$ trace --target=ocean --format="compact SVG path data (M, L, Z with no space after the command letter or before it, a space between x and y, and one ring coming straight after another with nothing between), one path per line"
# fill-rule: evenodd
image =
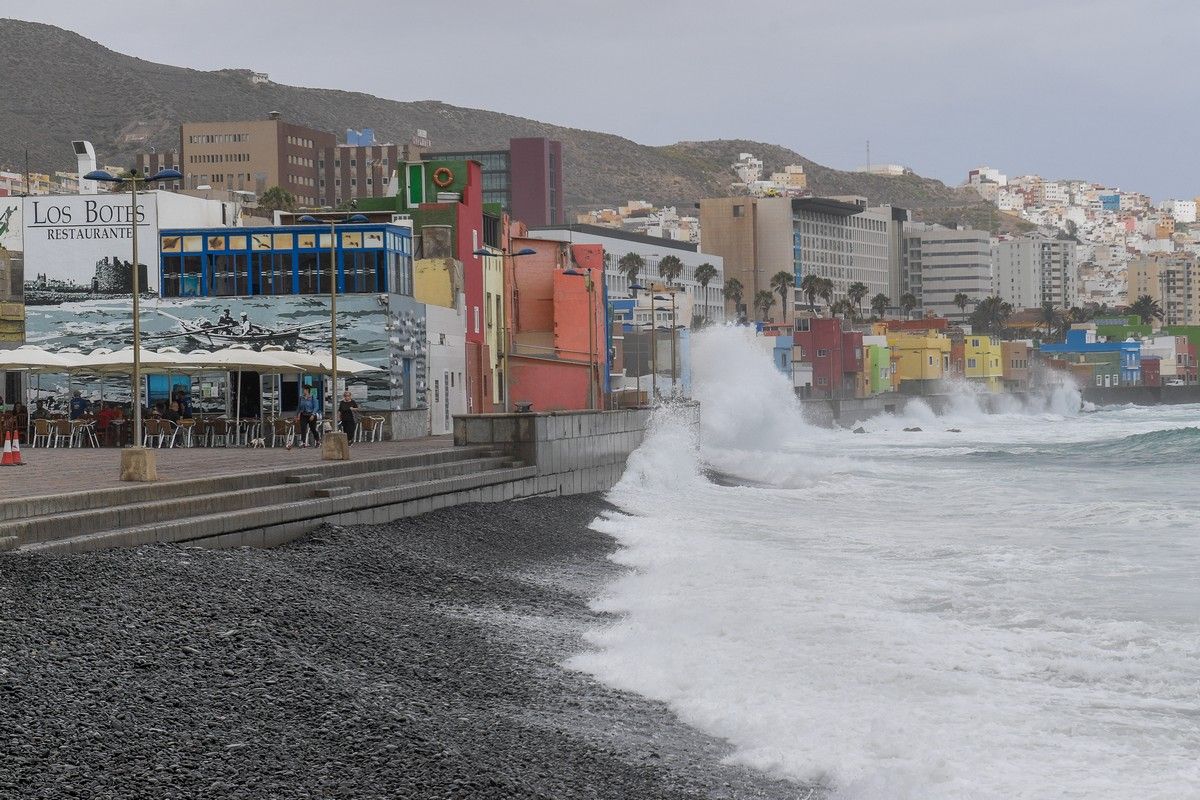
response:
M663 412L608 499L618 508L593 524L622 545L615 558L629 568L593 604L616 621L589 633L587 650L568 663L611 685L663 701L685 722L730 742L733 761L820 788L819 794L842 800L976 800L1034 798L1200 799L1200 494L1200 406L1080 409L1079 394L1069 386L990 416L965 391L942 417L917 404L904 414L864 420L865 434L814 427L802 420L787 382L743 331L720 328L696 337L695 393L703 411L699 431Z

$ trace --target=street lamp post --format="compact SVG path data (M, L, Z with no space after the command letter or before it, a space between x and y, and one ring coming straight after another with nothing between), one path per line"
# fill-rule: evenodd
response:
M329 290L330 304L331 352L331 403L327 411L331 418L331 425L334 429L326 436L322 436L322 458L326 460L349 460L348 441L345 433L336 431L336 411L338 400L337 329L337 308L338 274L336 225L349 223L358 224L369 222L368 218L361 214L353 214L341 220L330 218L330 285ZM307 224L318 224L322 221L310 215L304 215L297 220Z
M510 363L508 357L508 351L511 340L511 336L508 331L511 321L506 309L504 324L500 329L503 334L503 341L498 342L498 357L505 362L503 389L503 401L504 413L510 413L510 382L512 377L510 371ZM484 247L474 250L473 255L479 257L493 257L500 254L502 261L502 271L506 274L502 275L502 294L507 290L507 266L512 265L515 272L515 264L509 260L514 258L536 255L537 251L526 246L515 252L510 253L503 249L499 254ZM502 304L507 309L507 297Z
M117 184L127 183L130 187L131 199L130 213L132 260L131 269L133 344L133 360L131 377L133 406L133 442L131 447L122 450L121 461L121 481L151 481L157 479L155 452L142 446L141 368L140 287L137 228L138 224L137 196L139 184L148 185L160 182L182 179L182 174L176 169L162 169L150 177L140 176L134 168L127 175L118 177L104 170L93 170L82 177L86 180Z

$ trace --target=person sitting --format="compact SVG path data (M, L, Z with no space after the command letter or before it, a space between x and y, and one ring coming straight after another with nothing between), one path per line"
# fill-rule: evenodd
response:
M227 329L232 329L236 323L229 308L226 308L218 319L216 324L218 328Z
M177 406L176 410L180 419L192 419L192 410L190 397L183 387L177 385L172 394L172 403Z
M45 403L43 399L38 399L32 417L35 420L46 419L50 419L50 413L45 407Z
M87 414L91 403L82 397L80 390L75 390L69 405L69 419L75 420Z

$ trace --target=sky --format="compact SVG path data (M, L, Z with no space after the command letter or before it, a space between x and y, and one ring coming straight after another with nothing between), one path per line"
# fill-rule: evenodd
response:
M1200 19L1200 4L1178 0L906 0L823 0L607 0L598 3L573 0L398 0L370 3L252 0L187 3L174 0L0 1L0 15L55 24L142 59L199 69L246 68L266 72L278 83L361 91L398 100L433 99L576 127L615 133L648 145L717 138L742 138L784 145L822 164L849 170L870 162L900 164L955 185L964 182L968 169L987 164L1008 174L1091 180L1164 199L1200 196L1200 177L1194 169L1199 108L1195 100L1199 63L1192 40ZM182 9L193 15L183 27Z

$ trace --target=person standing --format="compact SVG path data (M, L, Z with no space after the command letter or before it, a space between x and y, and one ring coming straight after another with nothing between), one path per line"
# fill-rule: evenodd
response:
M338 410L341 422L342 430L346 433L348 444L353 444L357 427L355 411L358 407L349 390L345 390L339 405Z
M82 398L80 390L75 390L69 404L69 419L75 420L85 415L88 411L89 407L89 403L86 399Z
M313 435L315 444L319 444L321 436L317 421L317 401L312 395L312 388L306 385L298 405L297 430L297 436L300 442L299 447L306 447L305 434L310 431Z

